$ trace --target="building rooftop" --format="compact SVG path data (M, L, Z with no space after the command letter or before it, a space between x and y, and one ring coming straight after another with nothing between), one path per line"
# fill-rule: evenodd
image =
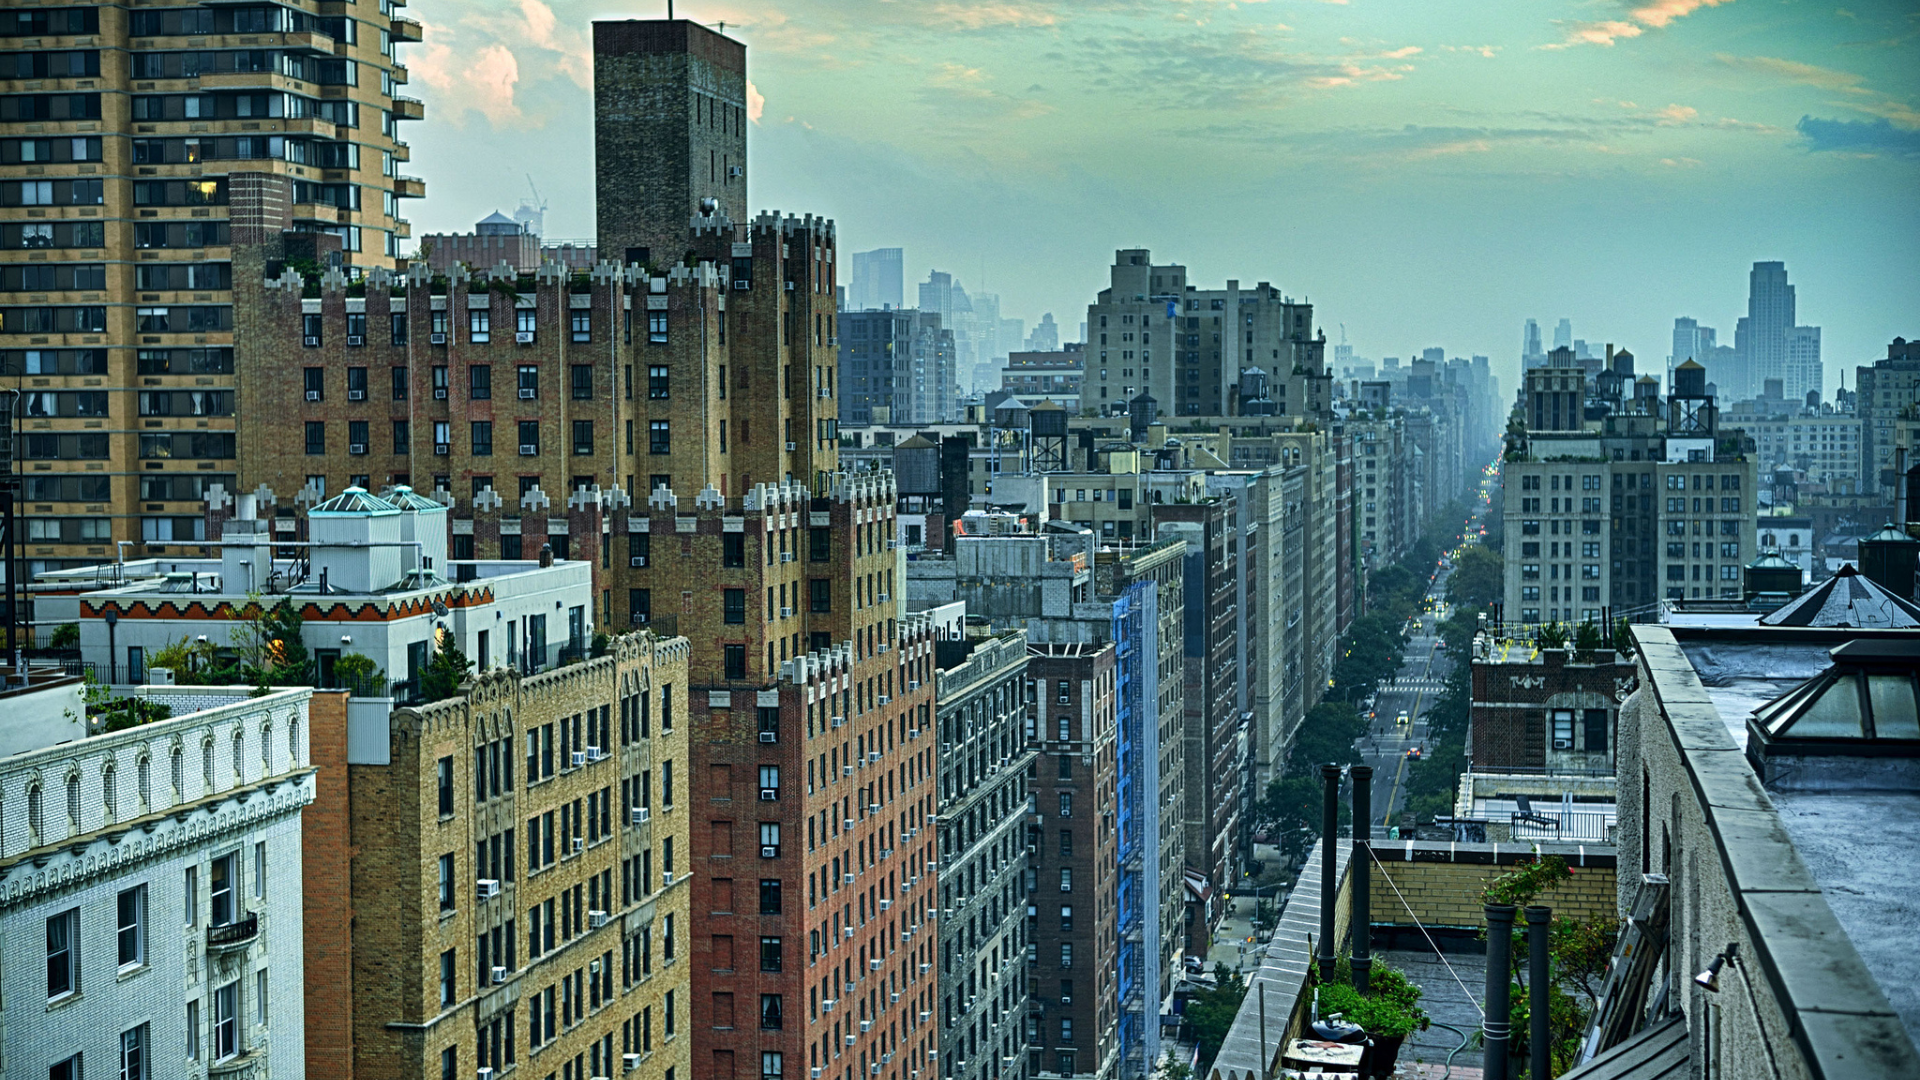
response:
M1905 629L1920 628L1920 606L1888 590L1861 574L1851 563L1842 566L1834 575L1787 604L1759 619L1760 625L1790 627L1830 627L1847 626L1864 628Z

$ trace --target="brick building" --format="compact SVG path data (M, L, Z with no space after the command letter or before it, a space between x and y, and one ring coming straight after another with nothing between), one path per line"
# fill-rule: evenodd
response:
M402 95L408 76L401 47L422 40L422 25L388 5L338 5L312 0L250 6L159 0L139 5L11 5L0 43L0 123L8 137L0 141L0 375L23 380L25 412L39 409L19 443L35 525L27 572L96 563L115 554L118 540L172 551L210 538L197 532L201 499L212 482L233 490L236 408L233 232L268 216L275 232L291 230L300 256L352 268L391 267L410 226L401 216L402 200L423 196L425 183L396 171L410 157L400 123L423 117L422 102Z
M1472 664L1472 712L1467 754L1475 771L1490 772L1538 770L1611 773L1619 706L1635 684L1635 663L1606 648L1585 659L1568 649L1545 649L1534 652L1523 645L1509 649L1483 635L1476 639Z
M942 1063L940 1074L952 1080L994 1080L1025 1075L1030 983L1029 934L1053 913L1027 885L1028 855L1037 845L1038 826L1030 824L1029 788L1037 757L1026 733L1028 645L1023 630L936 641L940 864L939 878ZM1062 898L1061 916L1071 928L1070 898Z
M610 655L527 677L495 669L452 698L392 713L385 763L350 765L353 860L352 1071L358 1080L495 1074L523 1065L536 1075L633 1076L664 1080L690 1075L690 888L692 799L686 698L688 646L684 640L634 634L613 639Z
M1028 1024L1029 1076L1110 1080L1119 1075L1120 1042L1117 956L1113 947L1118 938L1117 770L1119 753L1117 651L1112 642L1034 644L1029 646L1028 740L1037 753L1030 789L1038 823L1028 826L1029 956L1031 963L1031 1001Z

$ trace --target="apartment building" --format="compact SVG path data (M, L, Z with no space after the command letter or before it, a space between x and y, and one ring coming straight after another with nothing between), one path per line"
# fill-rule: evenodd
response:
M1898 441L1898 422L1903 416L1911 420L1920 402L1920 341L1895 338L1888 346L1886 357L1855 368L1857 412L1861 422L1861 476L1869 491L1880 493L1886 502L1892 502L1896 486L1902 482L1896 469L1893 454Z
M1028 642L1022 630L936 641L939 796L939 933L941 1075L956 1080L995 1080L1026 1075L1030 979L1029 943L1047 905L1028 882L1030 858L1037 845L1030 788L1037 768L1028 699ZM1074 920L1072 897L1062 897L1059 912L1069 930Z
M11 1071L64 1080L85 1075L304 1074L303 810L316 798L316 769L308 754L308 690L173 693L158 687L154 698L174 715L108 732L97 719L42 745L15 744L0 771L0 795L10 810L0 821L0 871L9 883L0 907L0 932L18 953L0 977L0 1047ZM77 678L43 673L0 696L13 727L51 733L55 726L33 721L83 713Z
M163 0L139 6L23 7L0 27L0 372L21 379L28 425L18 447L37 524L29 526L29 572L78 565L114 556L119 540L162 549L209 539L195 522L212 483L234 491L236 409L233 229L252 224L290 232L293 257L349 270L391 266L409 227L399 200L424 195L424 183L396 171L409 155L398 125L423 116L422 103L399 93L408 76L397 46L421 41L421 26L387 2L340 6L310 0L251 8Z
M939 314L908 309L842 311L840 315L839 373L843 419L847 425L890 424L926 425L952 421L959 413L953 330L942 326Z
M385 761L351 764L353 940L353 1072L358 1079L501 1075L518 1067L557 1077L640 1076L661 1080L691 1075L690 888L692 816L686 641L641 634L614 638L608 655L529 677L494 669L450 699L392 712Z
M1106 643L1040 643L1029 646L1028 745L1037 751L1030 788L1037 822L1028 825L1029 965L1032 1002L1026 1023L1027 1076L1061 1080L1112 1080L1120 1075L1117 845L1118 751L1116 646Z
M1167 416L1241 416L1241 375L1260 368L1276 415L1321 416L1331 403L1331 376L1325 373L1324 336L1314 337L1311 304L1295 301L1267 282L1246 290L1230 279L1224 289L1204 290L1188 283L1186 266L1154 265L1147 249L1117 250L1108 285L1089 306L1081 407L1102 416L1125 412L1136 396L1147 394Z

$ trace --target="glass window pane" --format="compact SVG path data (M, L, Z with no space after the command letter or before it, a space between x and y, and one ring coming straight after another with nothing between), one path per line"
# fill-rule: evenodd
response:
M1912 677L1906 674L1869 676L1869 688L1876 738L1920 739L1920 715L1917 711Z
M1848 674L1835 680L1785 732L1787 737L1846 737L1859 738L1863 736L1859 697L1858 675Z

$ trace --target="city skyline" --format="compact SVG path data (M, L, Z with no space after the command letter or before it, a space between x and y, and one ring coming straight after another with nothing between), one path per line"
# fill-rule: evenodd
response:
M1920 227L1910 198L1919 146L1906 16L1896 4L1856 5L1850 17L1804 5L1487 5L1464 12L1385 13L1372 4L946 4L911 11L900 5L793 3L770 9L686 0L675 14L726 26L751 47L757 207L815 211L838 221L846 251L908 247L910 280L938 266L1004 298L1011 315L1084 310L1114 249L1146 246L1192 268L1205 285L1258 276L1317 306L1331 338L1342 321L1359 356L1405 355L1425 344L1492 356L1497 372L1518 373L1512 327L1537 311L1563 312L1640 355L1664 354L1674 316L1744 307L1744 274L1755 260L1785 260L1814 298L1801 320L1823 327L1829 369L1872 360L1920 295L1899 261ZM592 17L658 17L664 5L429 0L411 9L427 25L410 86L448 121L417 136L414 163L436 193L417 208L420 232L463 227L523 192L526 159L581 162L535 178L551 198L548 231L561 236L592 232L585 24ZM1164 85L1161 108L1113 110L1114 86L1145 78ZM1491 302L1431 285L1464 260L1482 268ZM1269 204L1272 189L1289 193L1270 213L1191 213L1201 197L1231 208ZM1517 111L1509 90L1517 78L1543 88ZM514 161L496 177L473 161ZM1821 200L1782 198L1817 189Z

